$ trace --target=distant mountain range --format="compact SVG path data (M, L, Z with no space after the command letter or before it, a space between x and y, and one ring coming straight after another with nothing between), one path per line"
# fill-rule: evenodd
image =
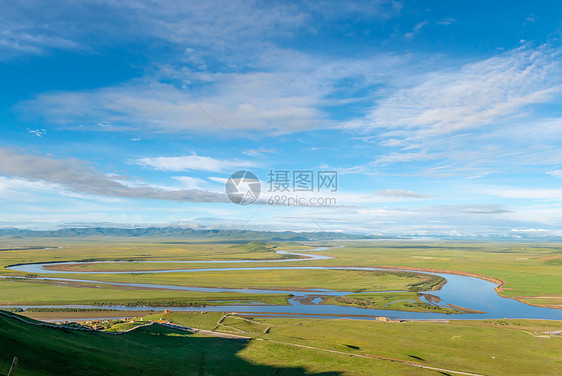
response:
M529 233L517 234L490 234L454 236L448 235L375 235L368 236L334 232L303 232L285 231L281 232L269 231L264 231L213 229L196 229L185 227L170 226L164 227L136 227L134 228L97 226L99 227L71 227L55 230L34 230L14 228L0 228L0 237L16 239L21 238L84 238L88 237L153 238L169 239L173 243L177 243L183 240L192 242L197 240L208 241L238 243L245 243L256 240L261 241L297 241L335 240L404 239L414 240L429 239L440 241L550 241L561 242L562 237L549 235Z
M67 228L56 230L34 230L11 228L0 229L0 236L15 238L61 238L84 237L144 237L184 239L195 240L199 239L204 240L211 239L224 241L229 240L256 240L279 241L301 241L343 239L351 240L370 239L392 239L396 237L361 236L336 232L295 232L289 231L279 232L257 231L246 231L211 229L205 230L175 227L118 228L114 227L93 227L89 228Z

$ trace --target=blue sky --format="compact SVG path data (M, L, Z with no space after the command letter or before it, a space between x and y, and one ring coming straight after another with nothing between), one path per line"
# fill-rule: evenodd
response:
M554 1L530 2L301 1L297 2L227 1L190 2L97 0L44 2L25 1L0 5L0 227L51 228L72 225L179 225L197 227L319 231L326 230L370 234L478 236L562 236L562 112L561 5ZM306 199L333 198L331 205L269 205L267 200L280 193L267 191L269 170L338 171L338 192L285 193ZM242 207L228 202L223 186L230 173L242 169L252 170L262 181L262 194L255 204Z

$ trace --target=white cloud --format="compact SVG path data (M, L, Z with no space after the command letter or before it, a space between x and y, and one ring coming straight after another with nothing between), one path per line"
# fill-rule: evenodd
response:
M85 200L92 200L101 203L114 203L124 201L120 198L116 197L102 197L74 191L58 183L41 180L33 180L0 176L0 195L3 199L5 204L14 203L40 205L46 201L46 197L49 197L48 202L55 196Z
M43 117L64 128L105 131L194 132L213 132L224 136L219 128L201 109L202 108L236 139L256 131L269 136L314 129L325 129L334 128L340 124L329 117L326 108L348 105L365 100L357 94L385 78L389 70L394 69L402 57L382 53L368 60L334 59L329 61L294 51L273 48L263 52L251 72L213 73L203 73L180 66L163 68L173 76L174 85L163 71L116 86L87 91L73 92L54 92L39 94L35 98L19 103L17 108L27 115L32 114ZM190 97L176 87L180 85L198 102L193 102ZM354 86L342 85L343 80L353 80Z
M145 167L149 167L157 170L166 171L187 171L191 170L196 171L222 172L237 169L256 167L256 163L249 161L235 160L221 160L194 154L189 156L171 157L164 157L144 158L133 161L135 163Z
M555 170L551 171L549 171L546 173L552 176L559 177L561 177L562 179L562 170Z
M398 163L427 161L428 160L437 159L441 158L435 154L430 154L425 151L421 151L419 152L408 152L402 153L398 152L394 152L381 156L375 160L372 164L375 165L382 165Z
M407 39L411 39L420 32L422 28L428 24L428 21L424 21L417 23L414 27L411 32L405 33L404 36Z
M452 24L456 22L456 19L455 19L451 17L445 17L445 18L439 21L438 22L439 25L442 25L447 26Z
M423 82L415 86L398 90L390 96L381 100L364 120L355 122L355 126L371 128L385 128L394 132L388 134L388 138L419 139L435 137L483 126L504 119L509 116L517 115L529 105L551 101L561 90L562 63L560 65L560 51L543 45L537 49L525 46L482 61L467 64L457 70L438 71L427 74Z
M29 32L25 30L5 30L0 33L0 60L6 60L21 54L42 54L48 50L53 49L76 50L82 50L86 48L80 44L67 38L56 36L50 36L41 34L37 31L33 32Z
M374 193L377 194L375 195L386 197L412 198L426 198L430 197L429 195L417 193L412 191L397 189L387 189L385 190L380 190Z
M224 192L224 186L227 179L221 178L208 177L204 179L188 176L174 176L173 178L181 183L181 188L191 190L200 190L217 192L219 193Z
M509 187L497 187L493 188L484 188L483 192L500 197L516 199L547 199L562 200L562 189L529 188Z
M310 1L295 3L246 0L234 1L210 0L204 2L161 0L128 0L120 1L108 0L86 1L59 0L55 10L50 3L19 1L0 4L0 23L2 27L0 34L0 58L11 58L24 54L41 54L53 49L88 49L92 51L133 41L150 46L153 42L170 45L170 50L179 49L186 52L180 59L204 68L208 59L218 56L228 58L230 64L245 65L257 58L262 50L272 45L272 34L277 39L291 39L298 33L311 33L315 31L315 22L319 17L330 20L358 15L374 20L389 18L400 11L401 3L393 0L370 1L368 7L361 1L348 1L335 7L330 2Z
M41 54L53 49L71 49L82 48L86 45L94 49L99 46L133 40L162 40L173 44L196 47L198 49L202 46L223 52L227 50L233 51L240 46L242 42L260 44L273 32L288 33L305 25L307 14L299 11L296 6L280 4L264 7L252 1L227 2L210 0L203 3L197 2L179 2L163 0L150 1L121 1L105 0L90 2L76 2L69 0L60 0L55 11L49 3L20 1L0 5L0 23L3 29L0 33L0 57L9 58L23 54Z
M243 153L250 156L258 156L264 154L275 154L279 152L274 148L270 148L260 147L256 149L253 149L245 150Z
M148 199L193 202L227 202L224 194L215 192L193 189L174 189L145 184L138 184L110 174L105 174L95 169L87 162L76 159L58 159L50 157L21 153L12 149L0 148L0 175L41 183L58 185L64 190L80 194L84 194L114 197Z
M228 179L227 178L215 177L208 177L209 180L223 184L225 184L226 183Z
M473 204L475 205L437 205L418 207L338 207L316 208L313 212L305 208L295 212L287 213L280 212L274 219L274 223L289 223L295 228L311 230L319 228L310 220L309 214L327 230L342 229L367 234L371 234L440 235L458 234L476 236L484 236L491 233L502 234L509 232L511 228L521 227L523 223L533 223L535 219L521 221L512 209L501 205Z
M203 189L203 187L209 183L202 179L193 177L185 176L175 176L174 179L179 181L182 185L182 188L189 189Z
M27 132L32 135L37 137L41 137L43 136L47 133L45 129L27 129Z
M434 177L457 176L464 178L514 170L534 166L557 165L562 157L559 144L562 139L562 118L545 118L543 114L533 110L546 103L560 103L562 88L562 65L559 58L562 51L545 45L534 48L527 45L485 60L467 64L457 69L447 69L408 78L418 84L400 88L378 102L367 116L352 123L350 127L364 135L363 139L368 143L378 144L381 151L372 161L341 170L350 173L377 173L430 176Z

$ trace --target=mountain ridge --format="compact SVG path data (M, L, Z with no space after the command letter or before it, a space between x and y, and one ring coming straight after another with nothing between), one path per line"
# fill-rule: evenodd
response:
M369 236L348 234L336 232L304 232L284 231L280 232L266 231L238 230L208 229L195 229L169 226L167 227L143 227L131 228L109 227L87 227L83 228L79 227L66 228L55 230L36 230L12 228L0 228L0 237L25 238L47 238L92 237L102 236L115 237L132 237L136 238L147 237L160 237L198 239L228 239L237 240L244 239L259 240L282 241L297 241L343 239L394 239L398 237L387 237Z

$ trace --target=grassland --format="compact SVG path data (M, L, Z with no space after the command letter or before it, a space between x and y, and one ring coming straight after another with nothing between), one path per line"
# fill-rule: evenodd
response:
M499 291L502 295L520 300L527 303L555 308L562 308L562 250L560 244L459 243L414 243L402 241L352 241L342 243L344 247L318 252L334 259L310 261L292 261L289 266L357 266L417 268L454 273L479 275L503 283ZM226 244L190 242L134 239L92 240L58 239L3 239L1 248L9 250L0 252L0 265L4 266L19 263L84 260L163 260L171 262L183 260L271 260L281 258L274 250L309 249L313 244L304 246L293 243L274 243ZM416 283L423 282L423 277L408 278L403 275L366 272L311 270L294 271L284 270L253 271L178 273L174 272L159 274L128 273L113 275L98 275L60 274L59 277L110 281L218 287L293 289L325 288L343 291L409 290ZM126 290L109 286L86 284L50 284L44 285L32 280L20 282L0 280L0 302L40 304L103 301L135 302L170 297L170 292L152 290ZM192 302L202 301L206 296L211 301L248 299L264 302L279 302L286 298L277 296L249 296L240 294L207 294L174 292L172 297ZM6 269L0 269L1 276L21 276L24 274ZM101 265L109 270L117 270L131 264L114 264ZM237 267L268 266L281 265L264 262L257 264L238 264ZM140 264L140 268L171 267L171 264ZM174 264L183 268L194 268L196 264ZM233 267L233 264L219 264L211 267ZM52 249L37 249L38 246L63 247ZM84 269L101 267L89 264Z
M346 242L345 254L338 248L321 253L328 255L338 255L337 264L358 264L372 266L407 267L464 274L473 274L499 281L503 284L498 290L501 295L519 300L529 304L541 305L552 308L562 308L562 265L552 260L562 260L562 249L560 244L521 244L499 243L437 243L377 242ZM325 264L334 264L336 260L326 260Z
M86 320L99 319L120 319L126 317L142 317L155 311L115 311L107 310L76 312L60 311L47 312L25 311L17 314L19 315L42 321L74 321L78 322Z
M273 344L264 352L259 347L251 351L251 357L240 355L250 345L233 340L203 336L160 326L143 327L122 335L117 335L106 333L74 331L65 329L37 327L4 317L0 317L0 348L6 349L0 352L0 372L7 373L13 356L19 356L17 376L86 375L256 375L301 375L305 374L328 375L345 374L337 369L345 370L355 366L355 362L349 360L344 357L334 358L333 354L303 349L297 351L293 347ZM375 364L385 374L407 374L407 366L377 360L363 359L364 367ZM296 360L303 365L282 364L292 363ZM277 358L274 362L270 352L274 352ZM257 361L249 358L258 357Z
M50 283L33 280L0 280L0 302L5 305L25 305L74 304L92 304L96 305L105 304L144 305L150 304L158 306L218 305L222 303L247 304L253 302L265 304L286 304L286 296L278 294L211 293L153 290L111 288L105 285L94 286L60 282Z
M0 348L8 350L0 351L0 373L6 372L13 356L21 358L17 375L35 375L46 376L64 374L99 375L138 375L142 369L142 375L306 375L419 375L454 374L448 371L460 371L486 375L559 375L562 371L562 337L549 335L544 332L562 330L562 322L531 320L452 321L447 323L415 322L398 323L355 320L327 320L246 318L218 313L194 314L173 312L169 314L160 313L144 317L143 322L163 319L180 325L210 330L237 333L254 339L247 343L195 334L157 326L142 327L121 335L98 332L80 332L63 329L32 326L0 315ZM413 364L447 370L440 371L417 368Z
M221 271L200 271L191 274L175 272L148 274L139 273L111 274L64 275L54 274L49 276L67 278L79 278L85 280L93 280L113 282L124 282L158 284L168 284L182 286L245 288L264 288L298 290L322 288L341 291L370 291L403 290L417 287L419 283L434 281L431 277L421 274L405 272L367 271L339 270L312 270L308 269L296 270L231 270L227 272Z
M490 375L555 375L562 371L560 356L562 349L562 338L543 338L535 336L534 330L560 330L560 323L519 321L496 325L490 320L485 326L476 321L470 322L456 321L446 324L417 322L397 323L385 323L349 320L333 320L317 321L309 320L297 326L293 325L295 320L269 320L258 321L274 325L267 334L259 334L260 338L367 355L367 354L406 361L411 361L440 368ZM242 353L247 359L258 361L257 356L248 349ZM357 374L370 374L377 373L357 366Z
M308 375L417 375L452 374L457 371L486 375L557 375L562 373L562 337L544 333L562 331L562 322L533 320L496 320L433 322L381 322L357 320L277 319L213 313L173 313L155 313L142 321L162 319L182 325L222 333L242 335L254 338L248 343L190 333L156 325L139 328L125 334L80 332L67 329L32 326L0 315L0 374L6 373L13 356L21 358L16 376L73 374L88 375L192 375ZM414 268L482 276L502 283L499 293L533 304L562 308L562 247L556 244L412 243L403 241L383 242L349 241L342 247L319 252L334 258L314 261L296 260L282 266L356 266ZM138 271L119 274L48 274L53 277L192 286L255 288L292 290L322 288L354 292L344 297L325 298L324 302L361 307L413 311L431 311L433 307L421 301L417 291L439 286L440 279L412 273L301 269L297 270L261 270L151 274ZM226 244L134 239L84 240L58 239L0 239L0 266L22 263L85 260L165 260L170 264L142 264L141 268L188 268L202 265L174 263L181 260L265 260L258 264L213 264L212 267L281 266L267 261L281 258L274 250L299 249L297 244L275 243ZM269 304L286 304L286 294L201 293L115 286L109 284L45 281L35 278L17 280L0 279L0 303L20 305L95 304L195 305L264 303ZM45 319L102 316L108 312L26 312L30 316ZM117 270L131 264L108 264L75 266L84 270L94 268ZM121 323L108 330L127 330L142 323L138 318L136 323ZM25 276L21 273L2 268L0 274L4 277ZM364 291L409 290L379 294ZM45 250L42 246L63 247ZM416 366L437 368L430 371Z
M411 292L391 292L393 293L378 294L368 293L352 294L340 297L325 297L322 304L334 304L374 309L391 310L419 312L460 313L462 312L452 309L442 307L421 301L421 297L419 293Z
M248 244L228 244L220 243L180 242L160 241L156 239L145 240L139 239L105 239L6 239L0 238L1 248L6 250L0 252L0 258L3 266L20 263L49 262L87 260L93 261L114 260L151 260L186 261L235 260L249 259L258 260L277 259L281 258L274 250L310 249L310 246L302 245L293 242L281 243L272 243L252 242ZM15 274L7 270L2 270L2 274Z

